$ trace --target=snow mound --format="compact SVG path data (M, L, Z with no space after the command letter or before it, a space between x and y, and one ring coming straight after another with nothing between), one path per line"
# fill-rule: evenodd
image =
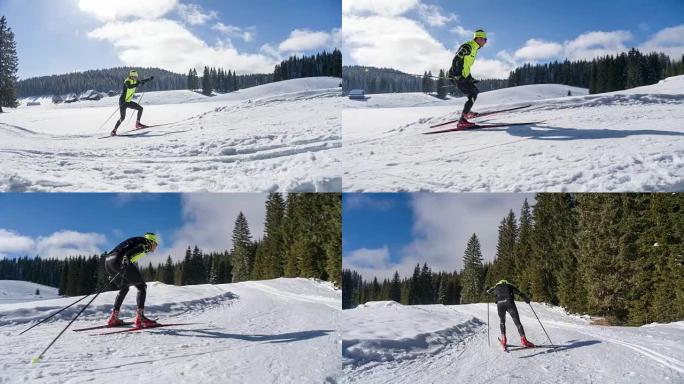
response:
M477 101L477 105L501 104L506 103L518 103L568 97L568 91L574 96L588 95L588 89L560 84L536 84L505 88L479 93ZM450 97L445 100L423 93L394 93L390 94L371 94L366 101L345 100L344 108L395 108L441 106L462 106L465 101L465 97Z
M343 311L342 318L343 346L342 353L345 365L358 366L373 362L412 360L424 355L439 353L446 345L462 343L471 336L481 331L484 323L471 316L459 314L442 305L424 306L404 306L392 301L370 302L353 309Z
M52 299L58 298L58 289L53 287L25 281L7 280L0 280L0 305L12 303L18 303ZM39 291L38 295L35 294Z

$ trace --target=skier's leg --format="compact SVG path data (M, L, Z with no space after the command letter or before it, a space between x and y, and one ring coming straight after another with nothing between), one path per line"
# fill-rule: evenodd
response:
M500 327L501 335L505 337L506 333L505 319L507 306L505 301L500 301L502 302L497 302L497 310L500 321Z
M116 297L114 304L114 310L119 311L125 297L128 292L129 288L128 284L125 280L125 276L119 275L111 282L119 288L119 292ZM119 274L121 270L121 264L118 262L116 254L111 254L105 261L105 269L107 273L112 276L115 276Z
M460 80L456 83L458 88L468 99L465 104L462 113L462 118L465 119L465 117L471 110L472 106L473 106L479 92L479 90L471 83L465 80Z
M126 113L126 103L124 103L119 105L120 111L120 119L117 121L113 130L112 133L114 135L121 124L125 119Z
M508 311L510 314L516 326L521 337L525 337L525 333L522 324L521 324L517 308L514 302L511 302L511 304L509 307Z
M137 306L139 310L144 308L145 301L146 297L146 285L142 276L138 268L135 264L130 264L127 268L126 273L126 277L129 283L137 288L138 291L136 300Z
M129 108L136 110L137 110L137 120L135 120L139 123L141 119L143 111L143 107L141 106L137 103L133 102L129 102Z
M120 288L119 292L116 297L114 305L114 310L119 311L122 304L129 290L129 286L127 283L123 283Z

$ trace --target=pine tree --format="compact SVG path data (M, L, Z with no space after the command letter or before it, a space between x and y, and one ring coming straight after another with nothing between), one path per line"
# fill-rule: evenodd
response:
M166 262L163 269L163 277L162 282L165 284L170 284L168 285L174 284L174 267L171 258L170 254L167 258Z
M251 274L249 257L252 250L251 236L248 224L246 218L242 212L240 212L235 222L232 237L233 247L231 251L231 256L233 267L233 272L232 281L235 282L245 281L249 279Z
M401 284L400 277L397 270L395 273L391 282L391 285L389 295L389 299L399 303L401 302Z
M14 40L14 32L8 27L6 18L3 15L0 19L0 113L3 113L2 106L6 107L15 108L18 104L16 98L16 87L17 79L16 75L18 68L18 59L16 49L16 44Z
M210 71L208 67L205 66L204 68L202 80L202 93L207 96L210 96L212 92L211 81Z
M445 99L447 94L448 89L447 88L447 82L445 73L443 69L440 69L438 81L437 86L437 96L442 99Z
M444 275L443 274L439 280L439 285L437 303L445 305L449 304L448 300L447 291L447 284L446 279Z
M466 304L480 301L483 291L484 278L483 274L482 257L480 244L476 234L473 234L469 240L463 258L464 268L461 281L463 287L461 293L461 304Z

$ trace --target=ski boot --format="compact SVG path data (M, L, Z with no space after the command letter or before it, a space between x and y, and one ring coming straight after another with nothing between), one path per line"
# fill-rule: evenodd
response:
M468 121L464 118L463 117L458 121L457 125L457 128L460 129L468 129L473 127L477 125L476 124Z
M136 121L136 129L141 129L148 128L148 126L143 124L138 121Z
M117 128L116 128L112 130L110 134L110 136L117 136Z
M502 335L500 339L499 339L501 344L505 349L507 346L507 339L505 335Z
M113 309L112 314L111 314L107 324L109 327L113 327L120 326L124 324L123 320L122 320L118 318L119 312L119 310L115 309Z
M535 347L535 345L527 340L525 336L522 336L521 339L521 344L525 347Z
M142 309L138 309L136 313L136 316L134 322L134 326L137 328L143 328L154 327L158 325L160 325L154 320L149 319L144 316L144 310Z
M476 112L469 112L462 116L464 120L465 119L477 118L480 115Z

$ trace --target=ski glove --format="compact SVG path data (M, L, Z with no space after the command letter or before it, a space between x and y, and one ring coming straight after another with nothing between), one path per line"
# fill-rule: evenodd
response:
M128 266L129 262L129 260L127 256L124 256L122 259L122 265L124 266Z

